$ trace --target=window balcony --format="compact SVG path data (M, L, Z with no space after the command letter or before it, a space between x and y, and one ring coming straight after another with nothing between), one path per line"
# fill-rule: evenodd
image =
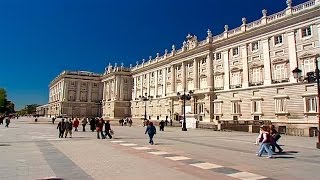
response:
M289 82L289 78L282 78L284 79L280 79L274 80L273 78L272 83L275 84L280 83Z
M249 86L256 86L263 85L265 83L262 81L260 82L249 82Z
M230 85L230 89L232 89L241 88L242 86L242 84L238 84L236 85Z
M216 87L214 88L215 92L217 90L223 90L225 88L223 87Z

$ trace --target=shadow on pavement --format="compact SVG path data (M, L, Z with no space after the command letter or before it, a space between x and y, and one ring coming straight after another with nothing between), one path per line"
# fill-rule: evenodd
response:
M273 158L278 159L291 159L296 157L288 156L276 156Z

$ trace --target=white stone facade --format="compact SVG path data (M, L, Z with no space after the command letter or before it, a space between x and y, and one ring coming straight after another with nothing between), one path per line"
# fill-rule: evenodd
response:
M317 122L318 102L315 83L308 83L296 80L291 71L297 67L301 68L304 76L315 69L315 61L320 53L320 0L312 0L296 6L291 6L291 1L287 0L287 9L275 14L268 15L266 10L262 10L262 18L248 24L243 17L241 26L231 30L225 24L224 31L220 34L215 35L208 29L206 39L199 41L195 35L188 35L182 45L182 49L178 49L173 45L170 51L166 50L163 55L157 54L155 58L151 58L128 68L109 65L105 70L105 74L100 78L103 85L103 93L101 97L103 110L102 114L104 118L116 119L132 115L132 119L143 119L146 107L147 119L153 120L170 118L177 119L183 114L183 103L178 97L176 93L193 90L192 100L186 102L186 107L194 114L199 121L210 122L217 124L222 121L238 120L236 121L265 120L280 124L299 126L316 126ZM50 86L50 101L56 109L55 102L63 101L63 81L59 80L54 83L59 89L54 91L55 86ZM74 91L73 98L79 99L80 94ZM145 102L141 98L147 95L150 100Z
M84 71L70 72L72 71L64 71L50 83L49 88L49 116L62 116L60 115L71 117L92 117L101 116L102 96L102 89L101 76L102 75Z

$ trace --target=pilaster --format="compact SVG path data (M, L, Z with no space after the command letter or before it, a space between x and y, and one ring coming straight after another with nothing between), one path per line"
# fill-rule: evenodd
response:
M290 72L293 70L297 67L297 59L296 48L295 37L295 33L293 32L289 32L287 35L288 39L288 43L289 57L289 62L290 66L289 73L289 78L290 82L296 82L298 81L294 78L293 73Z
M68 87L69 81L65 80L64 83L63 87L64 85L63 97L63 101L68 101Z
M198 78L199 73L198 62L197 58L195 58L193 64L194 62L193 66L194 68L193 67L194 74L194 79L193 77L194 81L193 79L194 83L194 88L195 90L199 88L199 76Z
M242 64L243 68L243 81L242 86L243 88L247 88L249 85L249 80L248 65L247 49L247 45L245 44L240 47L241 51Z
M182 65L181 69L182 67L182 88L185 89L186 89L186 63L184 62L183 61L181 67Z
M147 73L146 79L147 83L146 81L147 90L147 92L146 90L148 97L150 94L150 73Z
M262 41L263 53L264 69L264 85L271 85L271 69L270 60L269 39L267 38L268 39L263 39Z
M140 87L140 94L137 96L143 96L144 94L143 84L144 80L144 76L142 74L140 77L141 82Z
M154 84L155 82L155 87L154 90L155 88L154 92L154 96L157 97L158 93L158 75L159 71L158 69L155 73L154 82L155 80Z
M175 91L175 82L176 84L175 76L176 78L175 73L175 67L173 64L171 67L171 93L174 93Z
M88 82L88 91L87 98L87 102L91 102L92 88L92 83L90 82Z
M137 77L134 77L134 83L133 88L134 90L132 91L134 91L132 99L135 100L137 97Z
M123 91L124 81L124 77L120 76L119 75L119 80L120 82L118 87L119 89L119 99L122 100L123 100Z
M163 70L163 82L162 86L163 84L162 89L163 87L162 92L162 97L166 97L165 96L167 92L166 91L166 80L167 72L166 68L164 69Z
M107 96L106 92L107 86L106 80L104 83L103 81L103 96L102 100L104 101L108 99Z
M208 74L207 81L207 86L211 91L213 88L213 62L212 53L210 53L207 55L206 62L207 68L206 66L207 72L207 76Z
M228 90L230 86L229 87L230 83L230 79L229 66L229 54L228 50L226 50L222 52L223 58L224 75L224 90Z
M76 93L76 101L80 101L80 89L81 81L79 81L77 82Z

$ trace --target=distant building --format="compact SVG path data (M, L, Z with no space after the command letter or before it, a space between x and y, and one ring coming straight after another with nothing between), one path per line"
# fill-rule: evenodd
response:
M46 105L43 105L36 107L36 113L38 116L49 117L49 104L44 104Z
M101 75L95 73L84 71L75 71L77 72L69 71L64 71L50 83L49 88L49 116L62 116L60 115L71 117L92 117L101 116L101 110L102 90Z

